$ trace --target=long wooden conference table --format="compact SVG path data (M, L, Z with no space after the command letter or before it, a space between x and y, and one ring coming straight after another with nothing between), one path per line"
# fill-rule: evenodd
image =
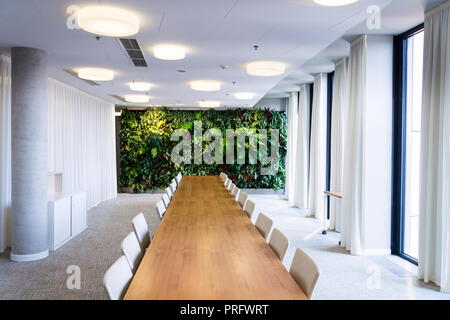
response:
M202 300L251 300L306 299L305 295L293 279L245 213L225 188L219 177L192 177L184 176L150 245L125 295L125 299Z

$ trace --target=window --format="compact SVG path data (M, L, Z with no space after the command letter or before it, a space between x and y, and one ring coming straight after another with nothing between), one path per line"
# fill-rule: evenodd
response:
M418 255L419 237L420 196L419 192L420 182L420 163L421 129L422 81L424 38L423 26L420 26L396 38L395 48L396 54L395 62L396 66L394 77L396 86L395 91L397 96L395 101L394 120L394 177L393 248L393 252L417 264Z

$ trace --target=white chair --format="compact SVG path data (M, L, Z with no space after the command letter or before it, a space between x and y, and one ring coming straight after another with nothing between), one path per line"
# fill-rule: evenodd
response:
M173 194L175 194L177 187L177 185L175 180L174 178L171 182L170 187Z
M232 195L237 202L238 195L239 197L240 190L236 185L232 192Z
M234 183L231 183L229 189L228 187L228 191L230 192L231 195L233 191L236 186Z
M166 208L162 200L160 201L156 204L156 210L161 219L162 219L166 211Z
M319 269L316 264L311 258L310 256L306 254L303 250L297 249L292 262L291 267L289 272L293 278L310 300L320 274Z
M225 184L225 182L228 178L228 177L225 173L222 178L222 180Z
M167 187L165 190L166 193L169 199L172 199L173 195L172 191L170 187Z
M131 282L133 275L126 257L123 255L113 263L107 270L104 275L103 279L103 283L108 295L111 300L120 300L124 298L125 293Z
M150 243L150 235L147 223L143 214L144 213L140 213L132 219L132 223L133 229L139 242L142 249L147 249Z
M224 174L222 171L219 176L220 178L221 180Z
M244 211L248 216L251 219L255 209L256 203L250 200L247 200L243 209Z
M124 239L121 244L121 250L126 258L133 273L135 273L143 257L143 252L138 241L134 232L130 232Z
M273 220L269 218L269 217L262 213L260 213L256 221L255 226L264 238L265 239L267 239L267 237L273 225Z
M283 261L285 255L289 245L289 242L287 238L282 232L277 229L274 229L269 240L269 245L281 261Z
M246 193L242 191L239 193L238 200L238 204L242 207L240 208L244 208L246 202L248 198L248 197L247 193Z
M179 172L176 177L176 181L178 185L181 183L182 177L183 177L181 173Z
M224 184L225 187L228 191L228 189L230 186L232 182L230 178L229 180L228 177L226 181Z
M170 200L167 194L168 193L164 193L162 197L162 200L166 208L168 208L169 204L170 204Z

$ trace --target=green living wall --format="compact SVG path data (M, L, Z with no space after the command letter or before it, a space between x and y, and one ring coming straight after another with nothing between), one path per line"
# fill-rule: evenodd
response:
M285 184L286 131L287 121L285 113L269 110L255 109L218 111L213 109L201 111L192 111L170 110L163 108L155 108L144 111L128 111L124 110L120 119L120 171L119 184L121 189L136 192L141 192L166 188L179 171L184 175L217 175L221 172L225 172L240 188L262 188L283 189ZM262 163L250 164L227 164L224 156L224 164L176 164L171 161L171 151L179 142L170 140L171 135L175 129L187 129L194 138L194 121L201 121L203 132L210 128L218 128L225 134L226 129L250 128L255 129L279 129L279 168L276 174L270 175L260 175ZM245 148L249 148L247 139ZM268 151L270 155L270 145Z

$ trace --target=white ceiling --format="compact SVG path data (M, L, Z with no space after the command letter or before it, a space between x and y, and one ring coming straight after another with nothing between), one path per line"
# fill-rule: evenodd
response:
M288 92L299 90L298 85L302 83L308 83L313 82L313 75L322 72L330 72L334 70L335 63L344 57L348 57L350 53L350 41L362 34L397 35L402 33L424 22L424 13L448 0L394 0L384 8L381 13L381 29L371 30L367 28L366 21L362 22L345 33L342 38L337 40L321 52L311 59L306 62L302 67L289 75L268 92L267 97L288 97Z
M121 6L138 14L141 22L141 30L136 36L149 65L148 69L133 66L125 55L116 38L102 37L98 42L93 35L81 30L69 30L66 26L66 8L73 3L81 7L98 3L98 0L88 1L66 0L0 0L0 47L29 46L46 50L49 54L49 75L54 78L106 100L119 104L124 104L112 96L131 93L126 84L134 80L151 82L155 85L150 92L152 105L193 106L200 100L220 100L226 106L252 106L269 91L274 94L293 87L297 84L311 79L309 74L332 67L332 62L348 50L348 42L339 39L350 32L360 32L356 30L367 17L366 8L370 5L377 5L384 8L391 0L364 0L352 5L341 7L322 7L316 5L310 0L153 0L101 1L103 5ZM63 70L83 66L93 66L113 69L117 73L114 81L101 83L100 87L92 86L68 74ZM287 74L276 77L253 77L246 74L244 64L254 60L278 60L288 64ZM421 5L443 1L409 0L392 0L394 8L389 21L396 21L406 15L406 24L392 27L398 29L415 22ZM152 45L170 42L184 45L189 48L187 58L180 61L166 61L155 59L150 50ZM192 91L186 83L199 79L210 79L222 81L222 91L208 93ZM253 92L257 95L252 101L239 101L229 94L242 91ZM185 69L187 73L177 73L177 69ZM228 69L222 70L219 65L227 65ZM258 45L259 49L255 52L252 45Z

